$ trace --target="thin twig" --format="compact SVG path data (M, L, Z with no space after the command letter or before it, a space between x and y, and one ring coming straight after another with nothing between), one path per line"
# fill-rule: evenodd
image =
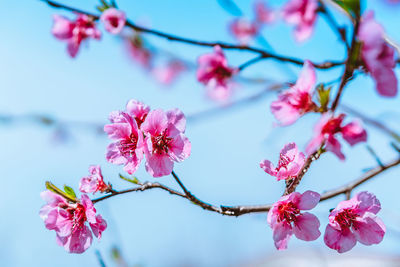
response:
M125 25L133 30L149 34L170 40L193 45L210 47L219 46L224 49L239 50L255 53L262 55L266 59L272 59L297 65L304 65L304 60L292 57L288 57L273 53L271 53L261 49L244 45L236 45L223 42L209 42L203 41L182 37L176 35L170 34L140 26L128 20L127 20ZM46 3L52 7L88 15L95 19L99 19L99 16L92 13L88 12L59 3L49 0L40 0ZM323 69L328 69L345 64L341 61L328 61L321 63L312 63L316 68Z

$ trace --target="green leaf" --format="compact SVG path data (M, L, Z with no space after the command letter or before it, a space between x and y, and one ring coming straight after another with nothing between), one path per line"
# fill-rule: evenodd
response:
M141 182L135 177L133 177L133 179L126 177L121 174L119 174L119 177L124 180L134 184L138 184Z
M355 18L355 19L359 17L361 13L360 6L360 0L334 0L334 2L338 5L344 10L352 17Z
M46 181L45 183L46 189L47 189L52 192L57 194L72 202L77 202L76 199L76 197L74 197L66 193L57 187L52 183L50 181Z
M65 193L75 199L76 197L76 195L73 189L70 187L66 185L64 185L64 189Z
M317 88L318 96L318 100L320 104L320 111L324 112L327 111L327 107L329 103L330 97L331 87L325 88L326 87L322 84L320 84Z

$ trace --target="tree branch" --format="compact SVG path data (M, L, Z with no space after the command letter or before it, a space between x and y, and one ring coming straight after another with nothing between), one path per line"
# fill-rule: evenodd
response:
M128 20L126 22L126 26L136 31L142 32L170 40L193 45L210 47L219 46L224 49L239 50L246 51L259 54L265 59L274 59L283 62L291 63L297 65L304 65L304 60L292 57L288 57L273 53L271 53L261 49L244 45L236 45L223 42L209 42L197 40L192 39L170 34L140 26ZM58 8L87 15L92 17L97 20L100 16L88 12L59 3L49 0L40 0L51 6L51 7ZM344 64L344 62L338 61L329 61L321 63L312 63L316 68L323 69L329 69L333 67L339 66Z

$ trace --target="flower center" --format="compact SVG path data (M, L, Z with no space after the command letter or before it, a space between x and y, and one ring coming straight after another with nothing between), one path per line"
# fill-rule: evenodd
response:
M300 210L291 202L287 203L281 204L279 204L278 209L278 222L285 221L285 219L288 223L295 222L297 218L297 214L298 216L300 214Z
M77 204L77 207L74 209L70 209L69 211L71 215L72 219L72 233L73 233L78 230L80 230L83 228L84 224L87 219L86 217L85 210L84 206L80 204Z
M313 109L314 108L314 104L312 101L311 97L308 93L304 92L299 92L301 93L293 94L289 99L289 103L294 107L304 113L305 113Z
M118 17L110 17L109 20L110 25L116 28L116 26L117 28L119 24L119 20Z
M336 119L332 119L326 123L323 127L322 132L322 134L327 134L332 135L341 131L341 124L342 120L338 118L334 118Z
M222 81L226 79L227 78L231 77L232 73L230 70L223 66L217 66L213 71L213 72L215 76L218 81Z
M335 221L339 224L342 229L346 229L352 227L354 222L358 216L356 213L354 213L352 209L345 209L339 213L335 216Z
M137 147L137 142L138 140L136 136L132 133L131 134L128 138L127 138L123 140L119 141L119 145L118 146L121 153L124 157L130 157L134 154Z
M281 153L280 154L280 160L279 158L278 167L277 165L276 170L278 170L282 168L287 168L288 165L291 161L291 159L287 156Z
M165 131L164 133L154 137L152 137L153 150L153 154L161 154L168 153L169 149L169 145L172 139L166 136Z

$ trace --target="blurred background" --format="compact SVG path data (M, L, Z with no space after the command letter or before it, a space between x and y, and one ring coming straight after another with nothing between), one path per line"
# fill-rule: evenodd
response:
M381 217L387 226L387 232L382 244L369 247L359 245L343 256L324 246L323 237L314 242L305 242L292 238L287 251L277 252L273 244L272 233L266 221L266 214L255 214L238 217L226 217L200 209L187 201L157 190L114 197L95 206L109 225L100 242L94 240L92 247L82 255L69 254L55 243L55 232L46 230L37 212L44 203L38 194L45 189L44 182L50 180L57 185L67 184L77 191L80 178L87 175L89 164L101 164L105 181L110 181L117 190L131 186L118 178L118 173L123 173L122 167L109 164L105 159L105 150L109 141L102 132L102 126L106 124L109 112L124 109L127 101L132 98L145 102L153 108L180 108L188 117L187 134L192 144L192 155L182 163L175 165L175 170L183 182L197 197L210 203L226 205L271 203L279 199L285 184L277 181L259 168L259 161L266 159L276 162L281 148L288 142L296 142L303 151L311 136L313 127L319 115L306 115L291 127L277 128L268 107L277 94L264 94L245 104L207 113L202 116L193 116L201 112L221 105L206 98L204 86L197 82L194 69L187 71L170 86L162 85L130 56L122 40L103 31L102 42L91 40L84 45L74 60L66 54L64 43L57 40L50 34L53 13L75 18L71 13L53 9L39 1L16 1L1 1L3 13L0 17L0 92L0 159L1 177L0 212L1 216L0 239L0 266L100 266L99 254L107 266L151 266L294 266L385 266L400 266L400 214L398 199L400 168L393 168L355 190L371 190L382 203ZM134 21L155 29L198 40L237 42L227 30L228 24L235 17L231 10L216 0L190 1L168 0L118 0L117 5ZM291 27L280 20L263 28L262 34L276 52L318 62L344 59L344 48L323 18L319 18L312 39L300 45L294 41ZM365 170L378 165L363 143L352 148L343 144L346 161L341 162L330 152L314 164L297 189L301 192L309 189L319 192L334 188L360 176ZM376 93L372 79L364 75L359 76L346 87L342 102L400 132L399 98L384 99ZM261 78L277 82L294 82L300 70L298 66L286 65L270 60L264 60L246 69L241 75L248 78ZM370 0L366 8L375 10L377 21L383 24L389 36L400 42L400 6L384 1ZM176 56L194 65L198 56L210 52L210 48L192 46L144 35L147 42L164 53ZM367 126L369 144L385 164L399 155L389 145L393 140L382 132ZM238 81L232 102L259 94L268 86L265 82ZM339 196L318 205L314 212L320 219L323 232L329 213L345 196ZM225 51L230 65L237 66L254 56L245 52ZM155 179L146 173L143 163L136 175L142 180L158 181L177 188L170 176ZM65 4L94 12L98 1L59 0ZM338 68L327 71L318 71L318 82L328 82L338 78L344 70ZM236 3L247 17L252 17L252 1L237 0ZM268 1L271 7L279 9L286 1ZM254 40L251 45L269 49L263 40ZM339 23L348 23L343 15L332 10Z

